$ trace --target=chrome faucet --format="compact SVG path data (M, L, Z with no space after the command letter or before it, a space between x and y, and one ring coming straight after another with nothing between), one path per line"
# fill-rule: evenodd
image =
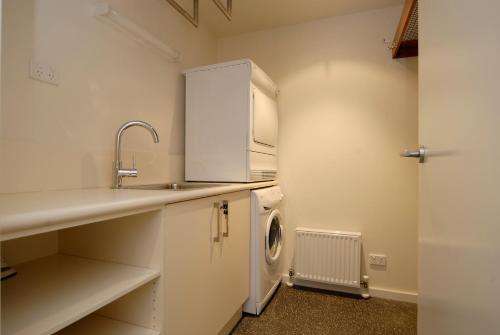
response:
M112 188L122 188L122 181L123 177L138 177L138 172L135 166L135 158L133 158L133 167L130 169L122 168L121 153L121 138L125 130L131 127L135 126L139 126L144 128L148 130L151 134L155 143L159 143L159 138L157 133L155 129L149 124L145 122L136 120L127 122L121 126L118 130L116 134L115 151L115 159L113 165Z

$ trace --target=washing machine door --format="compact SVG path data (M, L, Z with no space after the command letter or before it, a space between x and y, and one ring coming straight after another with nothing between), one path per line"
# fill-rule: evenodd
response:
M283 226L281 223L281 216L279 210L275 209L270 214L266 225L265 244L265 254L267 263L270 264L276 263L279 259L281 253L283 241Z

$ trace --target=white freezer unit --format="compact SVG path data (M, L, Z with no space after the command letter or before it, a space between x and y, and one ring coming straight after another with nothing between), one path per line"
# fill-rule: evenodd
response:
M267 75L249 59L242 60L207 66L186 71L186 82L185 177L186 181L225 182L252 182L277 179L277 148L278 130L277 87Z

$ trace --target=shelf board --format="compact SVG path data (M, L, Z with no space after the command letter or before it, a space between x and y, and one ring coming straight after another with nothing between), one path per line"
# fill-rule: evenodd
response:
M65 328L55 335L90 335L88 334L97 335L159 335L161 332L150 329L137 326L100 316L93 314Z
M403 9L399 24L394 39L394 47L392 51L392 59L418 56L418 0L406 0Z
M1 283L1 334L6 335L37 335L52 334L92 313L102 307L154 279L160 276L159 271L120 264L58 254L14 266L17 271L17 275Z

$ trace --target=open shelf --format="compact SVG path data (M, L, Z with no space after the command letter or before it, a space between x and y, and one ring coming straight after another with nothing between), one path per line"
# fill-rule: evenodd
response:
M156 278L160 275L159 271L126 265L58 254L17 265L17 275L1 283L1 301L2 311L1 334L6 335L33 335L52 334L81 319L113 301ZM91 318L90 323L97 325L101 323ZM133 334L151 334L147 332L142 333L138 332Z
M418 0L405 0L405 2L398 27L394 39L393 49L392 50L393 58L402 58L418 56Z
M159 335L161 332L137 326L93 314L65 328L55 335L90 335L88 334L97 335Z

